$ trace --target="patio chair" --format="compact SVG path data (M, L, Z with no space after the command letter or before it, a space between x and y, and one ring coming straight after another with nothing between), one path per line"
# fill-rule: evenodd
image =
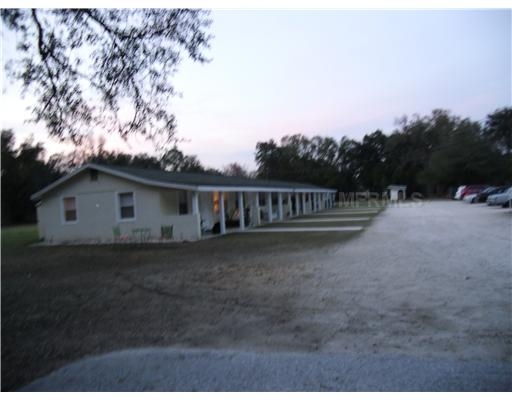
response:
M114 238L114 242L118 242L120 240L121 234L120 228L119 226L116 226L112 227L113 236Z
M173 225L167 225L165 226L161 226L161 239L165 239L170 240L173 238Z
M112 229L114 239L114 243L116 243L126 241L129 239L128 236L124 235L121 234L121 230L119 226L113 226Z
M131 230L134 237L137 241L141 243L145 243L148 242L151 237L151 229L149 228L135 228Z

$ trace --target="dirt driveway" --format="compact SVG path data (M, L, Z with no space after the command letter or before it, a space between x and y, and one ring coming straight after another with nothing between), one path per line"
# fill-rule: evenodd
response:
M23 253L2 258L2 390L12 390L82 356L133 347L164 346L241 349L261 351L293 351L358 354L403 354L457 359L512 361L512 319L511 214L506 210L449 201L387 208L362 232L313 232L301 233L237 234L200 242L169 246L117 247L68 247L32 248Z

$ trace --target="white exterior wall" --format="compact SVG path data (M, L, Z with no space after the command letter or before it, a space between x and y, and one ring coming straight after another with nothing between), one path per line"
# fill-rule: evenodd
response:
M201 220L202 225L202 229L207 230L211 230L216 222L218 222L218 216L213 213L214 202L213 201L213 192L200 192L199 195L199 209Z
M403 192L404 199L405 199L407 186L390 185L388 188L390 195L390 199L388 200L394 201L398 201L398 194L401 189Z
M86 170L61 186L44 196L37 209L39 232L41 238L48 242L63 242L77 240L113 241L113 227L120 226L121 236L132 236L132 229L139 228L150 228L152 238L159 238L161 233L161 225L173 225L173 236L175 240L196 240L200 238L199 217L191 214L191 204L189 195L188 208L190 214L178 215L178 191L151 188L137 183L122 179L100 172L96 181L90 181L89 171ZM134 192L135 218L129 221L119 220L118 192ZM62 202L63 197L75 197L78 220L74 222L64 222Z

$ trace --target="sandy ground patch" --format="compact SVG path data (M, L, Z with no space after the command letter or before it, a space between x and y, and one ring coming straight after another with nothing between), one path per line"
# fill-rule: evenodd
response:
M456 202L432 202L421 205L408 205L388 208L359 239L344 244L327 256L320 257L310 271L316 277L315 281L302 286L301 295L297 297L297 307L310 307L314 304L322 304L324 312L302 322L315 325L329 339L321 341L323 351L340 351L386 353L400 353L454 357L458 359L482 359L511 360L512 348L512 313L511 214L506 210L477 205L473 206Z

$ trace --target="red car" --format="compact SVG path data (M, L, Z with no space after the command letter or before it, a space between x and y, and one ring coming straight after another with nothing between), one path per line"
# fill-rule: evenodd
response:
M465 196L471 194L480 193L480 192L488 187L487 185L467 185L463 190L461 194L461 200L463 200Z

